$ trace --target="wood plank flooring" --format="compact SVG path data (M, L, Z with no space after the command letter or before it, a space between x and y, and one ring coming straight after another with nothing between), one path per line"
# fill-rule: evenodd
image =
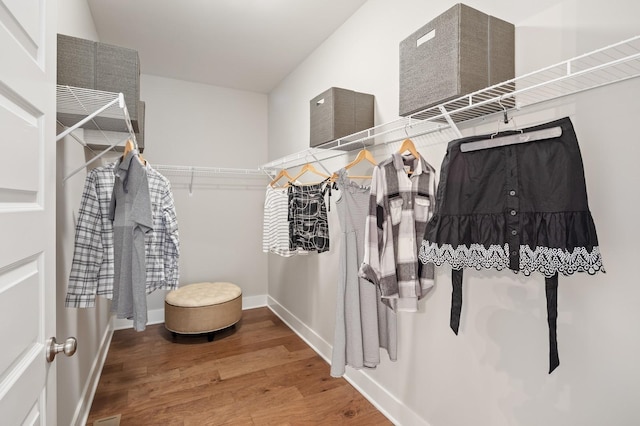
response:
M393 425L383 415L344 379L329 377L330 366L266 307L244 311L241 321L234 327L217 333L213 342L208 342L206 336L179 336L175 338L161 324L149 326L141 333L131 329L115 331L87 422L91 426L95 420L121 414L121 425L297 425Z

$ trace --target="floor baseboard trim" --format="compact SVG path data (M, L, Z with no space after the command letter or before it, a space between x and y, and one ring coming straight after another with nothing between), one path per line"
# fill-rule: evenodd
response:
M364 371L348 368L346 373L343 377L392 422L397 425L431 426L428 423L378 383ZM267 306L275 314L328 363L331 362L332 345L325 340L276 300L269 296Z
M71 425L82 426L86 425L90 412L91 407L105 362L113 335L113 325L110 321L106 328L98 351L98 355L95 359L84 387L77 407L74 414Z

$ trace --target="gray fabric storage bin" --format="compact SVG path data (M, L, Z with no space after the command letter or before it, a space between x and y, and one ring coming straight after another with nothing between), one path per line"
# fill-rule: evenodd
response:
M310 146L314 147L369 128L374 126L374 96L341 88L333 87L310 100ZM344 149L354 149L349 146Z
M129 133L124 131L100 131L92 129L85 129L84 134L84 140L87 144L88 147L95 151L102 151L110 145L109 140L113 142L122 140L128 137ZM144 151L145 141L145 129L144 125L145 111L145 102L139 100L138 112L139 110L138 128L135 132L137 144L141 154ZM124 148L124 143L113 148L114 151L123 152ZM106 134L108 139L104 138Z
M57 34L57 84L62 85L93 89L95 88L95 61L96 49L95 42L61 34Z
M57 84L116 93L123 93L128 112L131 119L134 131L138 132L140 127L138 123L140 112L140 67L138 53L134 50L64 35L58 34L57 77ZM97 117L92 121L87 122L82 128L91 129L99 128L106 131L127 131L123 120L113 118ZM85 118L87 114L81 114L58 112L57 117L62 124L70 127Z
M399 112L400 116L406 116L429 107L510 79L515 78L515 30L514 25L460 3L452 7L412 34L400 43L400 67Z
M137 121L138 117L138 103L140 99L140 68L138 52L135 50L102 43L97 43L96 50L96 84L95 89L110 92L123 93L126 105L132 121Z

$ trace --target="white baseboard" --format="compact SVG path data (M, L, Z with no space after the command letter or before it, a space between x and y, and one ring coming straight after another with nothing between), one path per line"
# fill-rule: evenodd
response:
M102 371L108 352L114 329L110 321L107 326L95 359L84 387L78 404L72 419L71 425L82 426L86 425L92 404Z
M397 425L430 426L428 423L373 379L364 371L347 368L347 372L343 377L392 422ZM274 299L269 296L267 306L317 353L330 364L332 346L312 329Z
M267 295L260 295L256 296L242 297L242 309L244 310L267 306ZM164 308L160 309L155 309L147 311L147 325L164 323ZM114 315L112 318L114 331L133 327L132 320L123 319L119 319Z

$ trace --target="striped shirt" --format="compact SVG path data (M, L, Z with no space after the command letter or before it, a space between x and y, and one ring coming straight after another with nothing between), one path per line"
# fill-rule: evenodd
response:
M384 301L396 311L417 311L417 302L434 284L434 264L422 264L418 258L418 250L423 237L427 222L432 214L434 199L435 174L433 168L422 158L416 159L412 156L403 157L400 153L395 153L373 169L368 215L366 220L364 258L358 275L377 285L380 289ZM414 171L408 176L408 168Z
M271 252L284 257L289 257L298 254L308 254L308 252L301 249L291 251L289 248L289 235L288 206L289 200L287 188L275 188L268 184L266 190L264 206L263 229L263 239L262 250L266 253Z
M103 296L109 299L113 298L114 268L113 224L109 217L109 210L115 179L114 170L119 161L91 170L86 177L77 223L72 264L65 302L66 307L86 308L95 306L95 296ZM178 226L174 203L168 179L151 167L147 161L146 170L148 179L153 221L153 231L145 235L146 290L147 294L159 289L172 290L177 288L179 275L178 268L179 247Z

